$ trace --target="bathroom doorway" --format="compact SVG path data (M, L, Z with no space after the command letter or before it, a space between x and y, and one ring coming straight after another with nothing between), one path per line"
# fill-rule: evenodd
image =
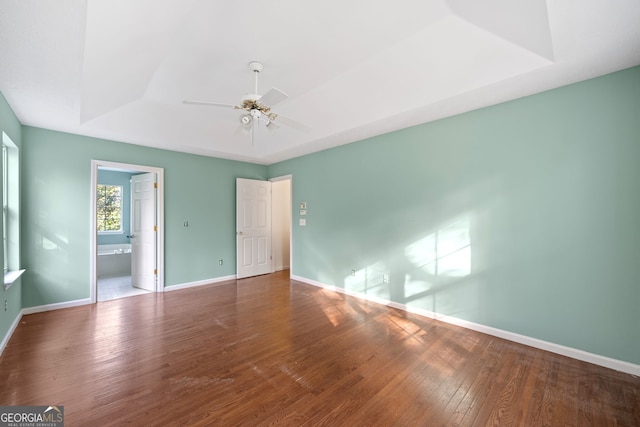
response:
M163 170L159 168L99 161L92 161L92 233L91 298L92 302L102 301L154 292L161 292L163 288L163 220L162 198Z

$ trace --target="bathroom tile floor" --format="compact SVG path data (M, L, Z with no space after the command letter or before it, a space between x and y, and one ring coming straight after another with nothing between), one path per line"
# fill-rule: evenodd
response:
M104 301L131 296L144 294L152 292L132 287L131 282L131 276L123 276L119 277L102 277L98 278L98 290L97 301Z

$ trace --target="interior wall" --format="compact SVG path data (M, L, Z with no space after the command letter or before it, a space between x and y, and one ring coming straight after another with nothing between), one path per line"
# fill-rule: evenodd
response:
M279 163L269 167L270 176L294 174L293 205L307 201L306 227L297 226L299 215L294 211L292 275L390 301L640 365L640 285L640 192L637 187L640 182L640 66L592 80Z
M290 246L291 212L291 180L283 180L272 182L272 247L273 267L276 272L290 268Z
M90 231L91 159L164 168L165 230L165 287L235 275L235 178L266 179L266 166L162 150L75 135L25 126L23 130L23 172L22 210L23 244L23 256L27 270L23 277L23 307L32 307L89 298ZM217 263L221 258L224 262L222 266Z

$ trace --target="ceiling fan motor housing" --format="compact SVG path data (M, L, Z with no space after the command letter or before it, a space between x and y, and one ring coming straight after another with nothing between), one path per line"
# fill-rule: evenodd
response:
M249 65L250 69L255 72L261 72L263 68L263 64L257 61L253 61L249 63Z
M256 94L247 94L242 97L243 104L246 101L257 101L260 97L260 95Z

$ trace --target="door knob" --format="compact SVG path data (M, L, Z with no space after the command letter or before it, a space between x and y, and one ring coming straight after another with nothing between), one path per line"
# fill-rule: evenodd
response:
M236 233L239 235L243 235L243 233L244 232L240 231Z

